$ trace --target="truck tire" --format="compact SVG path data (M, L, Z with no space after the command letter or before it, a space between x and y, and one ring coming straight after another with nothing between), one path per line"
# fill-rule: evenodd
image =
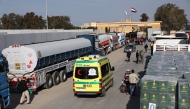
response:
M59 72L55 71L52 76L54 85L58 85L60 82Z
M46 85L45 83L46 89L47 89L51 88L53 85L53 80L51 74L47 74L46 77Z
M0 108L3 109L4 109L4 106L2 98L0 98L0 102L1 104Z
M67 73L65 73L62 69L59 74L59 75L61 82L65 82L67 79Z

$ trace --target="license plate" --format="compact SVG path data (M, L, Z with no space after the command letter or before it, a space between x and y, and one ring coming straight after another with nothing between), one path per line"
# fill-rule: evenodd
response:
M78 91L84 91L84 89L78 89Z
M14 64L15 70L21 70L21 64L20 63L16 63Z

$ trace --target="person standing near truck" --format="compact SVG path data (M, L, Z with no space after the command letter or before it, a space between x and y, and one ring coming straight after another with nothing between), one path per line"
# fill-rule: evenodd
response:
M27 85L27 81L26 77L23 77L23 78L19 83L17 87L17 88L21 93L22 91L22 95L20 100L20 104L24 104L23 103L25 100L25 96L27 99L27 104L30 104L30 97Z
M132 68L131 73L129 76L130 88L130 94L131 96L135 96L136 84L137 84L139 80L139 76L138 78L137 74L135 74L133 69Z
M127 69L126 74L125 72L123 80L126 86L125 90L126 94L129 94L130 93L129 89L130 91L129 87L130 89L129 77L130 73L130 69Z

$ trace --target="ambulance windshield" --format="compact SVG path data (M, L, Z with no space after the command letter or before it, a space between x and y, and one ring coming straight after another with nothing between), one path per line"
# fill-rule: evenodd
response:
M97 67L76 67L75 73L75 77L79 79L93 79L98 78L98 71Z

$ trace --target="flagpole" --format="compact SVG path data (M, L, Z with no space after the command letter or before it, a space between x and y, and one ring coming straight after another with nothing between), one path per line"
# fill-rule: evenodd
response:
M124 23L126 19L126 14L125 12L124 19Z
M132 20L132 10L131 12L131 22Z

